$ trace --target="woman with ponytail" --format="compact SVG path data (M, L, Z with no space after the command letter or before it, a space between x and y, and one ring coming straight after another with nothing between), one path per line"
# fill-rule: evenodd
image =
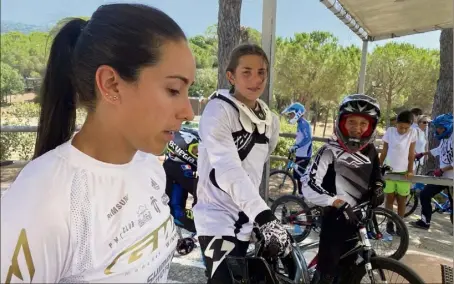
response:
M81 19L72 19L56 34L51 48L41 94L41 110L34 158L23 170L1 200L1 283L24 282L47 283L107 283L111 282L162 283L166 281L177 238L165 193L165 174L155 155L160 154L184 121L193 119L193 113L188 97L188 90L195 77L195 63L183 31L168 15L152 7L132 4L112 4L99 7L88 22ZM77 107L83 107L89 112L81 130L74 135Z

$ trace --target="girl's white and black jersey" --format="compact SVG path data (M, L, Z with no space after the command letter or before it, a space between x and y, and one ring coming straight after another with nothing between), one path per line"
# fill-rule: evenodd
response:
M279 133L279 120L267 107L263 102L259 101L261 108L266 110L268 123L256 125L252 123L246 125L243 110L244 106L227 93L221 94L217 93L207 104L200 120L199 133L201 140L199 145L198 168L199 180L197 190L198 201L193 210L198 236L236 236L239 240L248 241L252 230L254 220L259 213L270 208L259 194L259 187L262 177L264 165L277 144Z
M373 144L370 144L362 150L355 153L350 153L346 151L339 145L337 141L331 140L320 148L315 158L310 166L301 180L303 184L302 190L305 197L310 202L316 205L323 206L331 206L336 199L344 200L353 206L368 197L370 193L369 187L377 181L383 182L379 164L378 154Z

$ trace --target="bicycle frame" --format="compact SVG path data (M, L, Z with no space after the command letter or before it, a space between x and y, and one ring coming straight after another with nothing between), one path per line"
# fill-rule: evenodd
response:
M302 252L298 245L290 235L292 249L291 254L285 258L293 261L293 267L294 269L292 277L278 273L272 266L276 267L277 263L275 259L266 259L262 257L264 246L263 237L259 237L259 240L256 245L255 252L253 257L240 257L226 256L226 259L230 274L233 279L240 278L243 280L233 280L233 283L250 283L251 279L251 276L249 272L251 270L262 275L262 278L266 280L266 283L274 284L281 283L295 284L298 283L310 283L310 276L306 261Z
M373 214L373 210L368 206L368 202L366 202L356 206L357 209L353 211L360 211L363 218L358 225L358 231L357 236L346 240L346 242L357 241L359 240L358 244L353 248L341 256L340 260L344 259L349 256L353 254L359 254L362 258L365 264L367 274L371 277L370 272L371 274L372 267L370 261L371 257L376 255L373 249L369 240L366 228L368 223L372 218ZM308 244L300 245L300 249L304 251L316 248L319 246L319 240ZM312 273L315 271L318 260L318 253L311 261L308 266L309 271Z
M320 225L319 220L307 221L303 221L297 220L298 216L302 214L307 213L305 210L299 210L301 211L294 212L285 218L286 220L287 221L292 222L293 225L304 226L310 226L312 230L319 227ZM377 238L380 239L384 236L380 233L380 232L376 218L372 218L374 217L373 211L372 209L368 209L367 214L367 225L369 226L373 226L374 231L377 232ZM311 211L311 216L316 217L322 216L318 206L316 206L314 207L309 208L310 213ZM358 238L353 238L350 240L358 240ZM372 228L368 229L372 230Z
M293 156L294 155L290 150L287 159L288 161L285 167L285 171L289 172L293 169L295 171L301 176L305 175L303 174L305 173L300 170L301 168L299 164L295 163L295 160ZM285 176L284 179L285 181Z
M446 212L450 213L451 212L450 205L449 196L445 193L443 191L439 194L442 195L445 199L446 197L446 201L442 203L440 203L434 198L432 198L432 202L433 202L435 206L435 210L438 211L442 212Z

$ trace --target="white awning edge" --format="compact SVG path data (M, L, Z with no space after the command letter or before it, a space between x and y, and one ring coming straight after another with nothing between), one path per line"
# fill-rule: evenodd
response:
M376 41L389 39L399 37L417 34L435 31L440 30L447 28L452 28L452 24L449 24L445 25L438 25L433 27L429 27L424 29L416 29L404 31L401 31L390 34L386 34L374 36L369 36L369 41Z
M363 40L370 40L367 31L362 27L359 24L337 0L320 0L320 2L324 4L329 10L333 12L336 17L337 17L345 24L350 28L350 30L360 37Z

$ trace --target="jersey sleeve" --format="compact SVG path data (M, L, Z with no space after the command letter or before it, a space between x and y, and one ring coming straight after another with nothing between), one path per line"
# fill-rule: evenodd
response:
M270 137L269 142L269 150L270 148L269 155L267 156L271 156L277 145L279 138L280 127L280 123L279 119L276 115L272 114L273 118L272 124L271 128L272 128Z
M57 283L64 275L68 261L70 243L69 223L66 218L69 214L69 202L66 207L64 201L57 197L47 195L48 191L41 189L39 182L23 182L19 177L1 199L1 283Z
M302 121L298 123L296 139L295 144L298 148L304 147L306 145L312 142L312 136L311 127L309 123L305 120Z
M437 147L432 149L431 148L430 152L432 156L436 157L440 155L440 146Z
M199 133L203 146L207 152L209 161L214 171L215 178L218 185L221 189L231 196L233 200L240 208L251 220L255 220L256 216L263 211L269 209L267 205L260 195L258 189L255 188L247 173L242 166L238 151L233 139L228 112L221 103L212 101L206 107L202 115L199 125Z
M389 144L389 135L391 134L389 134L391 127L389 127L385 132L385 133L382 138L382 142L383 141Z
M378 182L384 183L384 180L381 171L380 165L378 152L373 144L369 144L369 151L371 151L370 158L371 156L373 168L371 177L370 182L371 186Z
M303 178L303 182L304 186L302 187L303 193L307 200L312 203L319 206L331 206L337 197L322 186L323 181L328 171L328 168L331 163L333 163L334 158L332 153L324 146L319 149L319 150L313 162Z
M418 138L418 133L417 129L413 129L415 128L411 129L412 133L411 138L411 143L416 142Z

